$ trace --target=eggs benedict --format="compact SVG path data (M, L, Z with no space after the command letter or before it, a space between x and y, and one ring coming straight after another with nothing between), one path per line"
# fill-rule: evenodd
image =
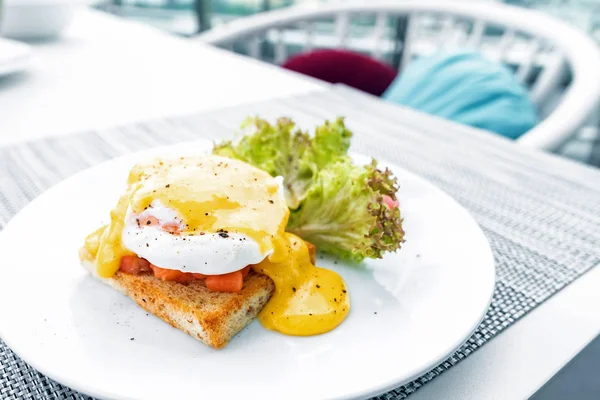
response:
M316 267L311 252L311 245L285 230L290 213L284 198L281 179L271 177L268 173L242 161L214 155L199 157L157 158L135 165L129 174L126 190L111 213L110 223L90 233L80 253L81 260L91 273L131 297L143 308L215 348L223 347L236 333L257 316L264 327L290 335L314 335L331 331L347 317L350 307L349 296L342 278L335 272Z

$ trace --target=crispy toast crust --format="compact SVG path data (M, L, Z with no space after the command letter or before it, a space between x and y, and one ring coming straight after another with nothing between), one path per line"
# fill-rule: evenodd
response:
M206 344L217 349L223 348L229 340L253 320L268 301L275 289L273 281L265 275L252 272L245 278L242 290L238 293L224 293L210 291L201 279L187 284L161 280L149 273L134 275L118 272L112 278L99 278L95 272L95 262L83 260L83 265L95 277L115 288L132 299L142 308Z

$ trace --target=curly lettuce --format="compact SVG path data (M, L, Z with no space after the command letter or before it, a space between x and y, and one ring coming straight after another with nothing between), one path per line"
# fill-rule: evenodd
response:
M390 201L396 203L397 182L389 170L380 171L375 160L369 165L359 166L347 161L334 163L319 173L317 179L308 191L304 200L299 208L291 212L287 230L314 244L320 250L343 258L359 262L366 258L381 258L385 252L397 250L403 241L404 234L399 207L389 207Z
M245 134L237 141L227 141L214 146L213 153L242 160L264 170L273 176L284 176L285 195L290 211L290 217L287 230L314 244L320 250L358 263L366 258L381 258L385 252L394 251L400 248L404 236L400 211L396 204L397 181L387 169L383 171L378 169L375 159L370 165L355 165L347 154L352 134L345 126L344 119L340 118L317 127L313 136L296 128L294 122L288 118L281 118L273 125L264 120L257 117L247 119L241 127Z

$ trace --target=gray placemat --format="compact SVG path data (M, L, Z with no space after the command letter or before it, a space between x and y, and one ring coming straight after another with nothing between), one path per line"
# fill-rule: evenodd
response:
M79 170L121 154L154 146L202 138L215 139L232 135L244 117L253 113L269 118L291 116L303 127L308 128L339 115L346 116L348 125L355 133L352 149L399 165L426 178L451 195L472 213L486 233L493 248L497 265L497 286L490 309L479 328L457 352L429 372L412 382L380 396L379 400L403 399L463 359L536 306L600 262L600 171L521 147L501 138L388 104L341 87L336 89L230 108L204 114L153 121L107 130L46 139L0 149L0 225L4 226L12 216L46 188ZM74 399L87 398L38 373L18 358L0 340L0 399Z

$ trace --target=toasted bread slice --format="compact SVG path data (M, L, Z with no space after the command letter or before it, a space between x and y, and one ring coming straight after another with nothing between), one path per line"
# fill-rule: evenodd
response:
M252 272L245 278L242 291L238 293L225 293L209 291L201 279L186 285L175 282L160 280L150 273L135 275L118 272L111 278L100 278L96 273L95 262L83 259L82 264L92 275L116 289L132 299L142 308L206 344L217 349L223 348L231 339L257 316L274 292L275 287L273 281L266 276Z

